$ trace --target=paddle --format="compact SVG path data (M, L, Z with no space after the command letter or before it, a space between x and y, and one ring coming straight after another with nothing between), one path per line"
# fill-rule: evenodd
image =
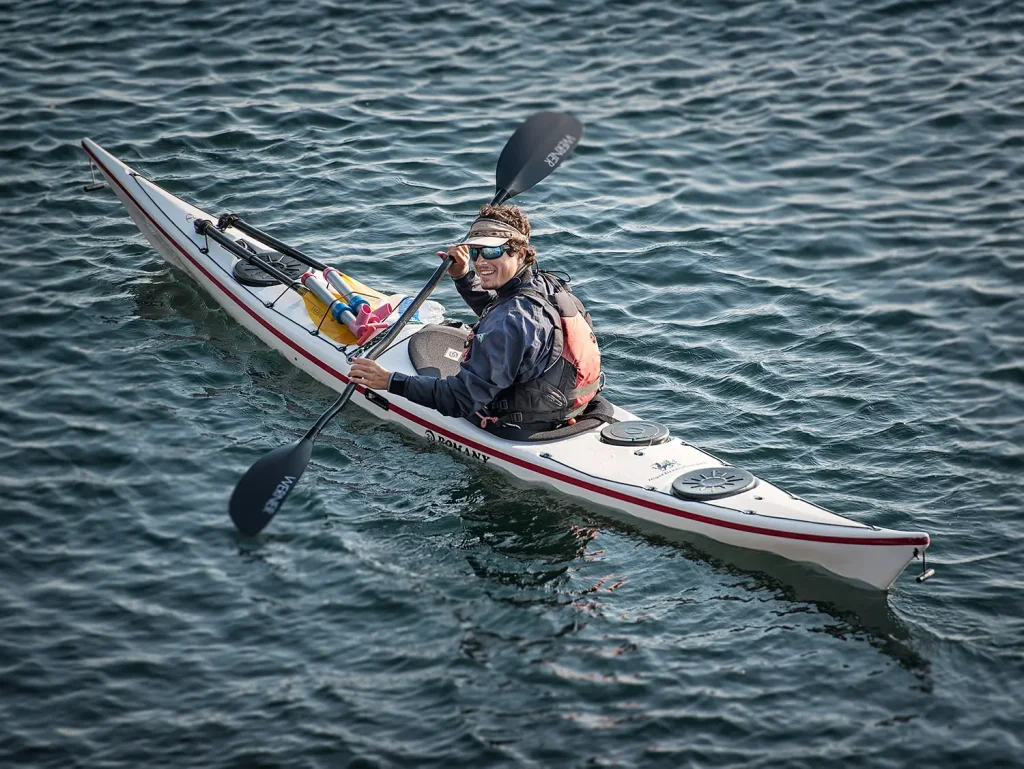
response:
M298 442L272 450L254 463L236 485L229 503L229 513L237 529L244 535L254 536L269 524L297 483L308 464L315 441L328 422L347 404L356 387L351 382L341 395ZM491 204L498 205L535 185L554 171L571 153L583 134L583 125L568 113L541 112L533 115L521 124L506 144L498 160L495 176L495 194ZM366 357L372 359L383 353L413 316L442 278L453 260L447 257L395 324L383 335Z

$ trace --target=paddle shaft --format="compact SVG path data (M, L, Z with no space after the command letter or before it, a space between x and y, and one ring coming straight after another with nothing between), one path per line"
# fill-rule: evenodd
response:
M367 353L366 358L373 360L383 353L406 325L429 295L436 287L453 261L452 256L447 256L428 282L414 299L412 303L399 318L375 344L372 350ZM340 412L349 401L356 388L355 384L350 382L336 401L321 416L305 435L304 439L314 441L330 420ZM499 189L490 205L499 205L509 198L507 191Z

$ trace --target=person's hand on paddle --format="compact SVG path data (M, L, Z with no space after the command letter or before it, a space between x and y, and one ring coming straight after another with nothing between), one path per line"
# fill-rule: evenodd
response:
M452 278L457 279L462 277L467 274L470 268L469 251L468 246L455 245L449 247L448 251L438 251L436 255L443 260L449 256L453 259L452 263L449 267L448 271Z
M350 378L354 383L373 389L387 389L392 374L373 360L365 358L354 358L351 365Z

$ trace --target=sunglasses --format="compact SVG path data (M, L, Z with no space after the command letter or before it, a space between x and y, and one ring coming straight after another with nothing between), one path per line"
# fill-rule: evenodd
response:
M474 261L481 256L486 260L493 260L497 259L505 253L512 251L511 246L507 245L492 247L469 247L469 252L470 260Z

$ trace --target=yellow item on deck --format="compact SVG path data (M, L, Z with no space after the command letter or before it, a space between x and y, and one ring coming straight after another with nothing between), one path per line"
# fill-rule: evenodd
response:
M302 297L310 317L314 324L319 324L320 333L343 345L352 345L358 342L356 336L343 324L336 321L330 314L324 319L327 309L323 303L311 292L305 292ZM387 300L387 296L342 273L343 278L352 291L368 301L373 311ZM339 296L334 288L329 286L332 295Z

